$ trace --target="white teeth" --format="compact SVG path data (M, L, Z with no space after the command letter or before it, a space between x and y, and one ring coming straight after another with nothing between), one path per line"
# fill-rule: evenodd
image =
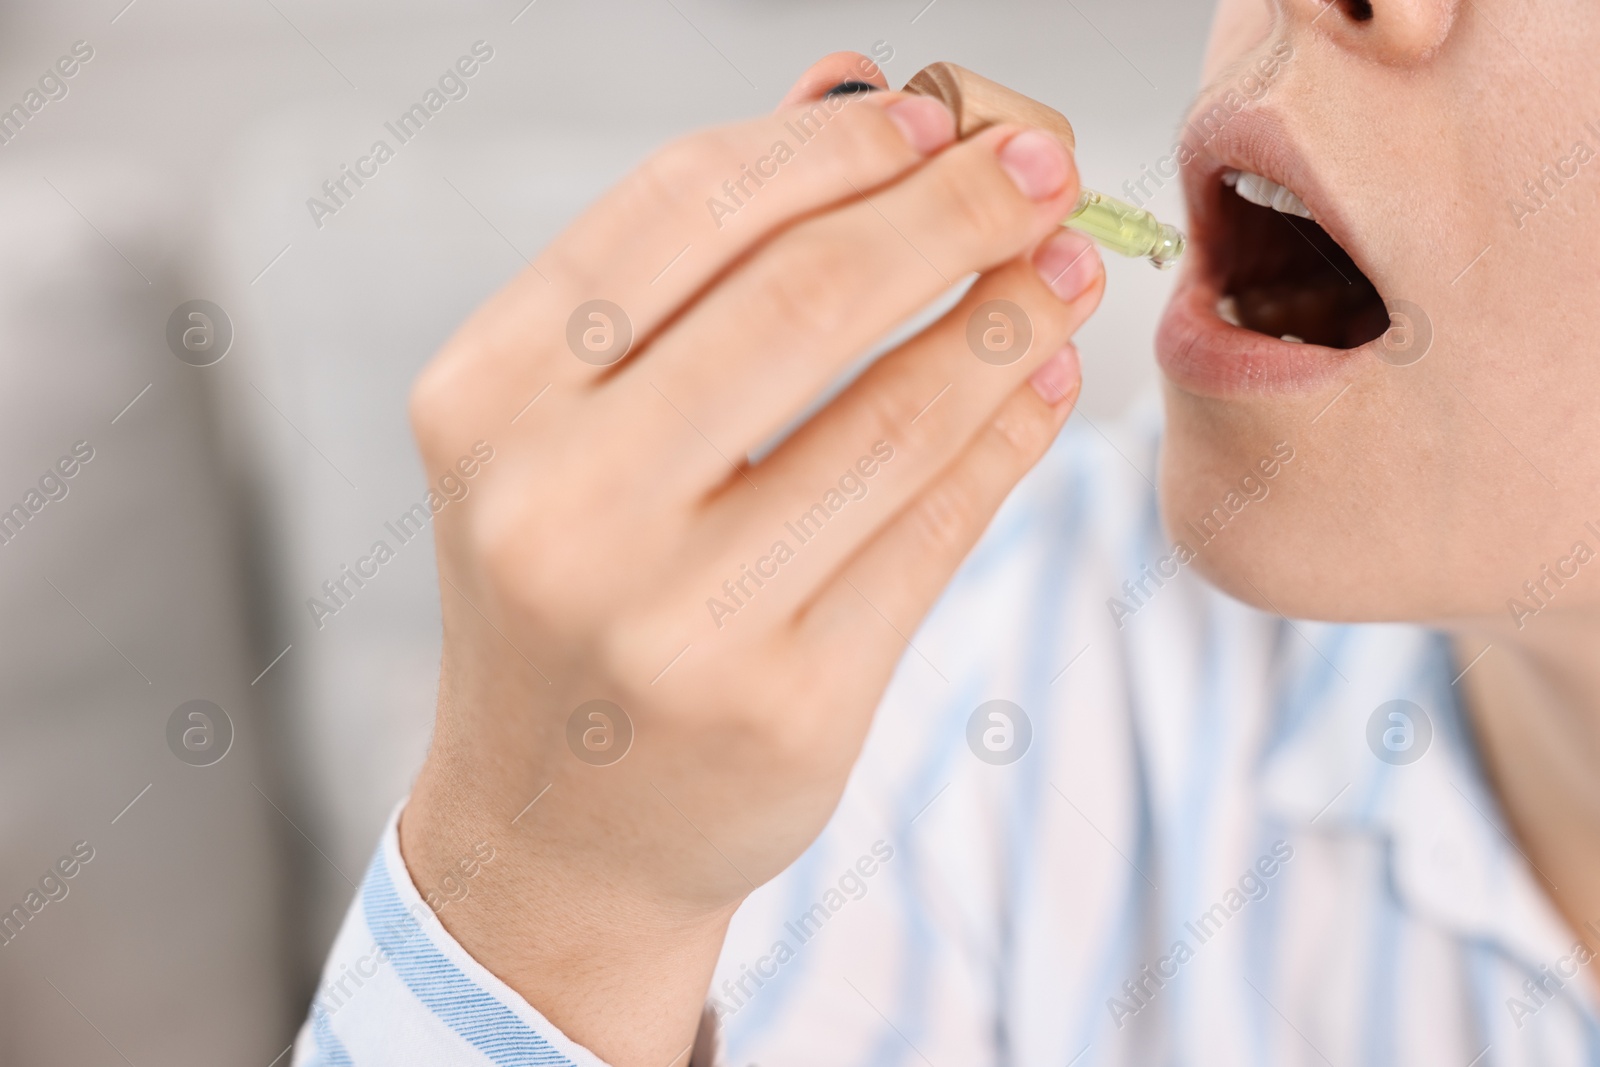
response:
M1257 205L1271 208L1280 212L1314 220L1314 216L1298 195L1282 185L1255 174L1229 170L1222 175L1223 183L1233 188L1240 197Z
M1233 326L1238 327L1242 326L1238 310L1236 297L1229 295L1219 299L1216 308L1216 312L1221 319Z
M1280 337L1280 341L1293 344L1303 344L1304 342L1302 338L1291 334L1285 334Z

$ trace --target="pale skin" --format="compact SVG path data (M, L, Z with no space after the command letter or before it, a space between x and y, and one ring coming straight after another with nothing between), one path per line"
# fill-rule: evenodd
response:
M685 1060L729 917L751 889L777 874L817 835L837 802L880 695L911 633L1002 501L1063 425L1080 386L1069 338L1097 304L1104 281L1097 255L1057 229L1078 188L1072 159L1044 135L1003 127L954 145L947 112L885 92L855 99L719 229L703 201L767 151L785 123L834 83L883 77L845 53L813 66L773 117L692 137L665 150L596 205L460 330L415 386L412 421L434 477L484 439L497 449L464 506L440 514L437 530L445 645L436 739L401 824L402 852L417 884L435 884L476 840L497 845L494 875L439 916L463 947L577 1041L611 1063L652 1067ZM1430 621L1458 635L1462 664L1494 645L1461 681L1513 830L1574 930L1600 914L1600 562L1519 630L1504 603L1600 515L1600 468L1584 418L1600 397L1589 253L1600 231L1600 173L1520 230L1502 203L1556 145L1580 134L1581 101L1600 99L1600 21L1576 0L1495 6L1495 24L1457 0L1375 0L1376 18L1360 22L1315 0L1223 0L1206 67L1214 83L1285 35L1295 44L1291 70L1266 99L1345 200L1373 283L1429 309L1440 337L1428 359L1402 370L1362 360L1312 392L1201 397L1169 384L1162 493L1168 516L1200 509L1281 439L1295 443L1298 468L1196 567L1228 593L1296 617ZM714 619L705 605L880 441L894 450L851 504L729 617ZM742 462L858 353L967 272L982 277L956 309L888 356L768 457ZM624 308L638 339L625 360L607 369L577 360L564 341L572 309L599 296ZM574 759L565 736L573 709L598 697L622 706L636 729L632 750L608 768ZM999 297L1023 307L1035 334L1026 356L1004 367L975 359L965 335L974 308ZM1555 95L1499 33L1524 42L1565 93ZM1465 277L1451 279L1486 244L1495 246Z
M1237 538L1219 539L1196 563L1209 579L1242 600L1293 616L1347 621L1408 620L1439 626L1454 636L1460 668L1491 646L1459 682L1501 805L1540 882L1575 934L1600 914L1600 562L1585 566L1519 628L1507 604L1524 586L1583 539L1600 551L1585 522L1600 524L1600 467L1591 408L1600 396L1600 346L1594 339L1595 276L1590 248L1600 236L1600 163L1589 164L1538 211L1524 186L1583 141L1600 150L1600 136L1585 125L1600 118L1600 73L1593 64L1600 28L1592 7L1552 0L1509 6L1450 0L1374 1L1372 20L1357 21L1317 0L1221 0L1208 52L1206 81L1222 87L1276 39L1294 43L1294 59L1260 106L1279 119L1352 219L1368 274L1386 296L1401 296L1427 309L1436 330L1433 351L1413 366L1397 368L1366 358L1311 394L1204 398L1167 384L1162 496L1168 518L1197 512L1274 441L1291 440L1305 466L1279 487ZM1314 424L1310 421L1347 385L1350 390Z
M824 827L905 641L1013 485L1040 456L1068 416L1080 382L1070 338L1101 298L1102 263L1084 238L1059 228L1079 189L1068 151L1043 132L1001 126L954 145L954 119L939 102L884 92L849 100L731 219L713 219L705 198L758 159L830 85L880 74L855 55L833 56L811 69L772 118L694 136L663 151L594 207L463 328L417 383L411 411L428 466L443 470L483 438L497 449L463 508L437 529L445 635L437 736L401 825L402 850L417 882L434 885L472 841L497 844L495 876L443 917L462 945L568 1034L611 1063L660 1065L685 1059L727 922L742 898L787 866ZM982 275L958 307L886 357L776 451L752 466L739 460L792 419L866 347L971 271ZM787 535L785 528L867 458L877 461L866 490L796 552L731 618L714 615L706 603ZM574 307L600 295L624 308L641 343L615 368L592 367L566 347L566 325ZM569 715L595 697L621 705L637 732L626 758L602 769L576 759L565 740ZM966 340L974 308L998 298L1022 308L1034 334L1025 356L1005 366L978 359Z

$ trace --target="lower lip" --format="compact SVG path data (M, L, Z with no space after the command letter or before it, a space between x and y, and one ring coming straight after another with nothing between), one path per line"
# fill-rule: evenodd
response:
M1349 366L1352 358L1360 351L1286 342L1229 324L1215 312L1220 295L1215 284L1193 268L1185 271L1163 317L1156 339L1157 358L1167 378L1177 387L1193 394L1220 399L1255 393L1288 393L1313 391Z

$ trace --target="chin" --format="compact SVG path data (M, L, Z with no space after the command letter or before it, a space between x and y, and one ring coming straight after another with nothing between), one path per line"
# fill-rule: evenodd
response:
M1193 554L1186 566L1232 597L1265 611L1304 617L1327 617L1330 607L1313 573L1323 568L1308 568L1294 527L1310 517L1294 505L1290 490L1305 464L1305 454L1277 432L1270 413L1203 400L1168 385L1166 392L1166 427L1162 442L1159 486L1162 518L1169 538L1179 551Z
M1194 551L1188 568L1230 596L1263 611L1292 618L1333 622L1411 622L1444 626L1506 615L1506 599L1547 560L1512 526L1488 540L1454 538L1452 525L1428 522L1432 506L1419 507L1410 463L1369 463L1362 437L1304 434L1305 408L1286 407L1260 399L1223 401L1190 393L1168 382L1164 390L1166 416L1158 474L1161 511L1168 538ZM1571 539L1556 538L1544 554L1554 561Z

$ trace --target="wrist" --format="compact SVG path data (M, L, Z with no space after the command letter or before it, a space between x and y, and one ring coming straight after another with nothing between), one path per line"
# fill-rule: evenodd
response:
M531 807L500 802L489 773L470 776L446 773L432 755L399 822L400 851L414 883L447 931L467 952L572 1039L613 1065L683 1063L696 1032L715 963L737 901L713 907L690 906L642 891L635 880L613 874L599 861L626 855L625 841L577 851L547 824L561 821L559 802L539 811L552 797L546 796Z

